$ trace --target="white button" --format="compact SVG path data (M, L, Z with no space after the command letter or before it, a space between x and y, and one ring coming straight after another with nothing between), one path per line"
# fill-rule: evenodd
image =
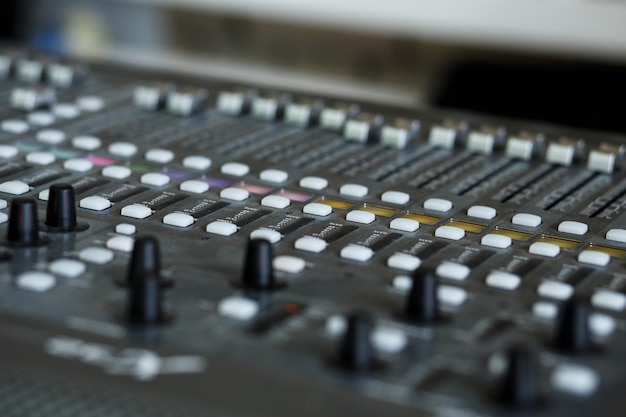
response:
M0 212L0 224L6 223L8 220L8 215L5 213Z
M539 226L542 222L542 218L537 215L526 213L519 213L514 215L512 219L512 223L518 225L531 227L535 227Z
M599 378L595 371L589 368L580 365L568 364L566 365L559 365L552 373L550 380L555 389L573 395L586 397L594 393L599 385Z
M136 226L131 224L125 223L121 223L117 225L116 224L115 231L116 233L126 235L132 235L136 233Z
M216 104L218 111L224 114L236 116L241 114L244 105L245 99L243 94L231 92L223 91L219 93Z
M19 275L16 280L16 283L19 288L35 292L44 292L48 291L53 288L56 283L56 278L52 275L44 272L34 271L26 272Z
M397 128L389 126L385 126L381 129L380 138L380 144L384 146L399 150L406 148L411 138L407 129Z
M571 165L574 157L575 149L573 146L554 143L550 143L548 147L546 154L546 160L551 163L560 165L567 166Z
M610 229L606 234L606 239L623 243L626 243L626 229Z
M210 223L206 227L206 232L223 236L230 236L237 232L237 226L231 223L222 221L215 221Z
M359 262L365 262L371 259L374 253L372 249L359 245L351 244L341 249L340 254L340 258L347 259Z
M248 321L255 317L258 313L260 308L257 302L251 299L237 296L233 296L224 299L219 302L217 311L221 315L225 317L242 321Z
M254 230L250 234L250 239L264 239L268 241L273 244L279 242L282 238L281 233L277 231L269 229L262 228Z
M137 151L137 146L131 143L127 142L116 142L111 144L110 144L108 148L108 152L112 154L117 156L126 158L131 157L135 155Z
M413 271L417 269L421 264L421 260L417 257L409 254L403 253L395 253L388 258L387 263L388 267L402 270L407 271Z
M486 280L486 284L491 287L510 291L515 290L519 286L521 282L521 278L514 274L502 271L493 271L487 276Z
M6 200L2 199L0 199L0 209L4 209L8 207L8 202Z
M14 195L20 195L25 193L30 190L29 186L25 183L20 181L14 180L16 181L8 181L0 184L0 192L2 192Z
M33 125L42 126L49 126L55 122L55 118L50 112L33 112L27 115L27 121Z
M549 257L556 257L560 252L560 247L554 244L546 242L535 242L530 245L529 249L529 253Z
M111 207L111 202L107 199L103 197L99 196L89 196L80 200L79 205L82 208L98 211L102 211Z
M452 209L453 205L451 201L443 199L437 198L430 198L423 203L423 207L426 209L432 210L440 212L446 212Z
M456 135L456 131L454 129L446 128L438 126L432 126L429 137L429 143L431 146L438 147L446 149L453 149Z
M467 213L468 216L473 217L489 220L495 218L497 213L496 209L487 206L475 205L468 208Z
M109 249L118 251L123 252L132 252L134 245L134 238L127 236L115 236L108 239L105 246Z
M311 112L311 108L305 105L289 104L286 109L284 118L286 123L292 125L300 127L306 127L309 123Z
M223 198L236 201L242 201L249 198L249 193L247 190L236 188L224 188L220 193L220 197Z
M537 287L537 292L539 296L560 300L566 300L570 298L574 292L574 288L569 284L564 282L556 281L544 281Z
M114 258L114 254L111 250L103 248L95 247L91 247L81 250L79 253L79 259L83 260L83 261L99 265L103 265L111 262Z
M397 191L385 191L381 196L381 201L388 203L396 204L401 205L408 203L410 201L410 197L408 193L401 192Z
M343 125L345 121L347 116L345 112L341 110L330 108L326 108L322 110L320 117L320 125L321 129L338 131Z
M507 236L495 234L488 234L483 236L481 240L481 245L499 248L503 249L512 246L512 239Z
M366 122L355 120L348 120L345 125L343 133L344 136L347 140L365 144L367 142L369 135L370 128L370 124Z
M187 227L193 224L195 220L192 216L184 213L170 213L163 217L163 223L169 225L178 227L183 228Z
M56 158L54 154L47 152L32 152L25 156L27 162L35 164L44 166L49 165L55 162Z
M299 183L299 186L305 188L316 190L321 190L325 189L328 185L328 180L324 178L312 176L308 176L302 178Z
M85 273L86 267L84 263L80 261L73 259L59 259L50 263L48 270L53 274L67 278L76 278L80 276Z
M221 173L229 175L236 176L240 177L248 174L250 169L248 165L241 163L233 162L229 162L221 165Z
M212 162L209 158L201 156L194 155L192 156L188 156L184 158L182 162L184 167L192 169L201 170L206 170L211 166Z
M166 185L170 182L170 178L166 174L158 173L146 173L141 176L140 182L144 184L156 186L162 186Z
M392 285L394 288L403 292L407 292L411 289L413 284L413 280L410 276L402 275L401 276L397 276L393 278Z
M9 159L14 157L18 154L18 150L16 147L9 145L0 145L0 158L7 159Z
M460 228L452 226L439 226L435 231L435 236L447 239L454 240L458 240L462 239L465 235L465 231Z
M512 158L526 160L531 160L534 145L533 141L519 138L512 137L507 140L505 153L507 157Z
M91 151L98 149L101 145L101 141L98 137L82 135L81 136L77 136L72 139L72 146L75 148L84 150Z
M392 229L404 231L409 232L413 232L417 230L420 226L418 221L406 218L396 218L390 222L389 227Z
M284 171L276 169L266 169L259 174L259 178L264 181L275 183L282 183L288 180L288 173Z
M443 262L442 264L438 265L436 269L436 273L439 277L453 280L458 281L464 281L469 275L471 271L470 268L465 265L460 264L451 262Z
M477 132L472 132L468 135L467 144L467 150L487 155L489 155L492 153L495 140L494 136L490 134L486 134Z
M559 232L568 233L578 235L584 235L588 230L588 225L584 223L575 221L564 221L559 224L558 229Z
M558 309L557 305L553 303L540 301L533 304L532 310L534 315L542 319L548 320L552 320L556 318L558 314Z
M41 191L40 191L37 198L43 201L48 201L49 199L49 194L50 190L49 189L45 189Z
M346 220L359 223L365 224L369 224L375 221L375 215L370 212L359 210L354 210L346 213Z
M368 192L368 187L358 184L344 184L339 188L339 193L343 195L348 196L360 198L366 196Z
M54 129L45 129L38 132L36 136L36 139L41 142L53 145L59 144L65 140L66 136L64 132Z
M592 305L596 307L616 311L622 311L626 306L626 295L609 290L598 290L592 295L591 300Z
M609 174L613 172L615 164L616 159L616 155L610 152L604 152L593 150L589 152L587 167L589 170L601 172Z
M152 215L152 210L148 207L141 204L133 204L126 206L121 209L121 215L123 216L135 218L140 219L144 219Z
M197 180L189 180L183 181L180 185L180 190L188 192L199 194L203 193L209 190L209 185L205 182Z
M296 274L304 270L307 263L301 258L293 256L282 255L280 256L276 256L273 260L273 266L275 270L284 272L289 273Z
M313 253L319 253L323 251L327 247L327 242L322 239L316 237L310 236L304 236L297 239L294 243L294 248L300 250Z
M310 203L305 205L302 209L303 213L310 214L318 216L329 216L332 212L332 207L328 205L320 203Z
M345 317L338 314L328 317L325 323L325 330L329 335L334 336L338 336L344 333L347 327L347 321Z
M403 350L407 344L407 337L405 333L399 330L391 328L382 327L374 330L371 335L371 342L376 350L389 354L396 354Z
M101 110L104 108L105 104L104 100L100 97L96 96L82 96L76 99L76 104L81 110L89 112L96 112Z
M171 150L157 148L146 151L145 155L145 159L149 161L162 164L166 164L170 162L174 159L174 154Z
M614 331L616 327L616 320L612 317L605 314L599 313L592 313L589 318L589 326L592 333L597 336L602 337L607 337L611 335Z
M275 195L270 195L265 197L261 201L261 205L280 209L288 207L290 204L290 200L286 197Z
M610 255L606 253L592 250L583 250L578 256L578 261L582 263L586 263L595 265L599 266L603 266L607 265L610 261Z
M269 121L275 119L278 108L278 104L277 100L258 97L254 99L252 105L251 114L256 118Z
M437 291L438 300L443 304L448 305L455 307L462 305L466 301L467 297L467 292L463 289L455 286L439 285Z
M68 103L60 103L52 106L52 111L55 116L67 119L72 119L78 117L80 113L80 111L78 107L72 104Z
M16 134L20 134L24 133L30 129L28 123L22 120L12 119L8 120L4 120L0 125L0 129L8 133Z
M77 172L87 172L93 168L93 163L89 160L77 158L78 159L69 159L64 162L63 166L65 169Z

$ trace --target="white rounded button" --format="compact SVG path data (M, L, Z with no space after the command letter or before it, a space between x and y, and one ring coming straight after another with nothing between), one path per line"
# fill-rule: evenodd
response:
M137 148L138 149L136 145L128 142L117 142L110 144L107 151L113 155L125 158L133 157L137 152Z
M218 235L225 236L230 236L237 232L237 226L231 223L222 221L216 221L209 223L206 227L206 232Z
M77 136L72 139L72 146L75 148L84 150L91 151L95 150L101 147L101 141L98 137L90 136L83 135L81 136Z
M174 154L171 150L155 148L150 150L146 151L145 155L145 159L149 161L162 164L166 164L170 162L174 159Z
M445 199L435 198L431 198L426 200L423 204L423 208L435 211L442 212L446 212L452 209L453 205L451 201Z
M325 189L328 185L328 180L324 178L320 177L311 176L307 176L302 178L299 183L299 187L306 188L316 190L321 190Z
M200 194L205 192L209 190L209 184L205 182L197 180L188 180L182 182L179 187L181 191L191 192L193 193Z
M194 155L195 156L188 156L183 159L182 163L184 167L197 170L205 170L210 167L212 163L211 159L202 156L198 156Z

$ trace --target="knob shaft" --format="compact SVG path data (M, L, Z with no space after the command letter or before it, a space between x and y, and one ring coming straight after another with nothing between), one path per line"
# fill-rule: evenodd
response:
M275 281L273 267L273 251L271 242L264 239L251 239L248 243L242 279L242 283L244 287L252 289L261 290L272 289L275 285Z
M37 204L35 200L30 198L17 198L13 200L10 211L8 228L6 237L9 244L21 246L35 246L41 242L39 231L37 208Z
M574 297L564 304L560 317L557 330L556 341L557 348L565 352L576 354L587 352L591 346L591 339L589 325L589 318L591 308L588 299L581 297Z
M127 283L130 285L138 278L149 275L153 275L159 278L161 269L159 244L157 239L152 236L140 236L135 239L127 276Z
M413 283L407 299L405 312L408 320L418 323L432 323L438 320L439 316L439 304L437 292L438 286L438 279L434 272L429 270L423 271L418 270L413 277Z
M371 336L373 328L373 321L370 315L365 312L355 312L347 316L347 327L339 348L339 362L342 367L354 371L363 371L371 368L374 362L374 353L371 341Z
M128 290L128 312L127 310L128 320L132 323L146 325L160 323L163 319L163 313L162 290L159 276L152 270L140 276L136 276L130 284Z
M537 357L534 351L528 348L521 346L517 346L510 349L506 354L507 358L506 365L502 380L499 385L499 398L502 402L513 406L522 408L529 407L537 403L540 394L539 381L539 366Z
M71 185L63 183L54 184L50 187L49 192L45 225L49 227L57 229L59 231L73 231L77 226L75 199L75 193L74 189Z

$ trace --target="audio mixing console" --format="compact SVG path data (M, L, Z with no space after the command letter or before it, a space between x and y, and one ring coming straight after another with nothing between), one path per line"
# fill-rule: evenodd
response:
M91 67L62 58L7 48L0 53L0 415L4 417L127 417L412 416L470 417L483 416L626 416L626 184L623 137L468 114L385 106L299 92L96 65Z

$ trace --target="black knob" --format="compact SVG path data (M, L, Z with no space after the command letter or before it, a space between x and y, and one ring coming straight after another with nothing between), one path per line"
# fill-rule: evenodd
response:
M9 217L9 221L6 239L10 245L23 246L35 246L42 243L39 233L38 217L37 208L37 204L35 200L30 198L17 198L12 201Z
M339 365L352 371L364 371L370 369L374 362L374 350L371 341L371 336L373 328L373 321L370 315L365 312L355 312L347 315L347 326L339 347Z
M154 271L147 271L141 275L134 277L128 288L128 303L127 318L131 323L144 325L157 324L163 321L164 316L163 311L162 290L159 275Z
M501 402L517 407L522 408L529 407L535 405L539 399L540 391L539 383L540 379L539 372L539 365L536 353L532 350L523 346L517 346L508 350L506 354L506 363L503 375L498 387L498 396Z
M271 289L275 286L275 282L273 268L273 255L272 244L268 240L262 239L251 239L248 244L245 259L242 281L244 287L257 290Z
M425 324L437 321L439 317L439 304L437 292L438 284L438 279L434 272L430 270L422 271L418 269L413 276L413 283L407 299L405 312L408 320L417 323L421 323Z
M63 183L54 184L50 187L47 208L45 225L58 231L71 231L76 229L77 225L75 199L75 192L71 185Z
M557 348L565 352L575 354L583 353L589 350L591 346L591 339L589 325L589 319L591 307L587 298L580 297L576 297L571 299L563 305L557 328L556 341Z
M131 256L127 278L128 292L127 318L131 323L142 324L156 324L163 320L162 284L160 274L160 252L158 240L152 236L141 236L136 238Z
M127 276L127 282L130 286L137 279L145 276L152 275L159 277L161 269L160 258L160 252L158 240L152 236L140 236L135 239Z

